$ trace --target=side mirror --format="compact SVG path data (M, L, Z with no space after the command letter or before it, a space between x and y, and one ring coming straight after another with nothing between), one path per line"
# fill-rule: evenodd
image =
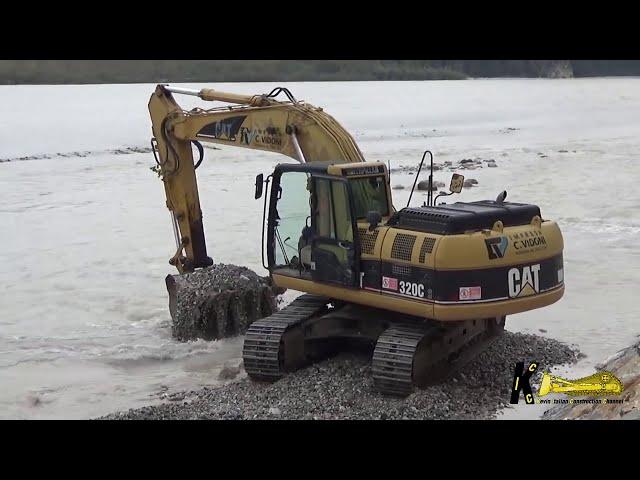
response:
M263 192L264 178L263 174L260 174L256 176L255 190L255 199L257 199L261 198Z
M451 193L460 193L462 190L464 182L464 176L459 174L453 174L452 177L449 189Z
M367 215L367 221L369 224L369 230L372 231L378 226L382 219L382 215L377 211L369 211Z

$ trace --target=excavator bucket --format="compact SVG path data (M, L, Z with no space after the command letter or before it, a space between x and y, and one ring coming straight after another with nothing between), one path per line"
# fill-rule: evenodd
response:
M273 286L268 277L261 277L248 268L233 265L218 264L181 275L167 275L166 284L169 295L169 308L172 319L172 333L175 338L184 341L198 339L212 340L244 334L253 321L271 315L277 311L277 295L284 293L284 289Z

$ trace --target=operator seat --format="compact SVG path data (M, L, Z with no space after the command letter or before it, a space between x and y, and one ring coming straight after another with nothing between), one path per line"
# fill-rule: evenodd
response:
M313 233L312 227L304 226L298 243L298 247L301 265L307 270L311 269L311 244Z

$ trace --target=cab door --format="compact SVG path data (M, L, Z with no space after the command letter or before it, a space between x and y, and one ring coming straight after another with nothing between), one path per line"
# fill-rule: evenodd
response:
M338 177L322 176L313 176L313 185L311 223L313 234L311 245L311 272L312 280L349 287L356 287L359 283L359 269L360 247L352 204L352 197L349 183L344 179Z

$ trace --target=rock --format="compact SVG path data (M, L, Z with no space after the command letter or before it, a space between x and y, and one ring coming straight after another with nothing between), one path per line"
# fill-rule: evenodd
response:
M248 268L229 264L218 264L181 275L167 275L166 284L169 295L169 309L173 321L171 334L181 341L199 338L210 340L232 336L244 333L250 324L257 319L270 315L277 310L277 295L282 294L283 290L271 285L269 278L259 276Z
M463 164L470 164L474 163L474 160L472 159L463 159L458 163Z
M240 367L227 364L225 364L219 374L218 377L219 380L230 380L236 378L240 371Z
M428 191L429 189L429 184L428 180L426 180L418 182L417 186L417 190L426 191L424 190ZM432 191L438 190L437 189L433 183L432 185Z
M494 161L493 163L489 163L488 162L487 167L492 168L496 168L497 166L497 165Z
M471 188L475 185L469 180L465 180L463 184L463 187L466 188Z
M469 178L467 181L471 184L473 185L477 185L478 183L478 181L477 180L473 178Z
M405 188L403 185L394 185L393 188L395 190L401 190Z

